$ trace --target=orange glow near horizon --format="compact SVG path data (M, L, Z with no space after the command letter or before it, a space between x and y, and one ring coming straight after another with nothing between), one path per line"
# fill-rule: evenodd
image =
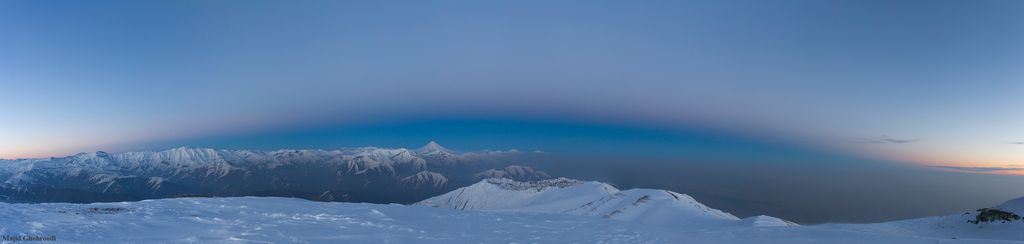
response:
M930 167L950 171L972 173L997 174L1014 175L1024 175L1024 163L1007 163L1013 160L1007 160L997 157L990 157L982 159L977 159L982 157L971 157L956 155L933 155L926 157L918 157L912 160L903 160L909 163L925 167Z
M859 155L886 161L899 162L916 166L925 167L957 172L991 174L1016 175L1024 175L1024 156L1021 152L1021 146L1007 143L999 144L964 143L960 144L925 142L920 143L898 144L871 144L841 145L846 148L837 149L854 155Z
M916 161L917 162L923 162L918 164L929 167L933 167L948 170L962 172L999 174L1024 175L1024 163L1008 163L1003 160L991 160L969 160L958 158L951 158L947 159L931 159Z
M1010 165L1006 166L1000 165L978 164L973 164L969 166L953 165L930 165L933 167L944 170L950 171L972 173L994 174L1017 175L1024 176L1024 165Z
M9 151L5 150L0 152L0 159L24 159L39 158L60 157L73 155L82 151L78 151L67 149L65 150L55 149L27 148L18 149Z

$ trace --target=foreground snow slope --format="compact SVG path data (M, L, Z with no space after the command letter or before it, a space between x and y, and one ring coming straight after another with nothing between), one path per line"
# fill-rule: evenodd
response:
M65 203L21 204L0 203L0 235L54 236L62 243L381 243L763 243L1010 243L1005 241L961 238L955 239L945 236L919 235L896 224L803 226L759 228L735 226L715 226L704 228L661 227L594 217L549 213L494 211L464 211L418 206L317 202L288 198L237 197L233 198L183 198L114 203L72 204Z
M794 223L770 216L756 216L741 220L730 214L705 206L687 195L664 190L644 189L619 190L605 183L559 178L548 180L522 182L509 179L489 179L416 203L418 205L461 210L480 210L510 212L551 213L592 216L658 226L664 226L693 231L738 228L743 232L749 231L742 228L785 227L795 227ZM900 236L926 236L936 238L967 238L1013 240L1024 241L1024 220L1019 216L1024 216L1024 198L1019 198L995 207L965 212L961 214L864 225L825 225L802 228L793 228L792 232L800 232L809 229L837 231L855 231L878 234L883 233ZM972 224L984 211L991 219L1003 215L1009 219Z
M1020 219L1024 216L1024 196L993 207L983 209L994 209L1011 213L1016 215L1018 219L1008 220L995 220L990 222L972 223L980 213L982 209L945 216L930 217L866 225L870 228L892 230L913 232L920 235L968 238L999 239L1017 240L1024 243L1024 219Z

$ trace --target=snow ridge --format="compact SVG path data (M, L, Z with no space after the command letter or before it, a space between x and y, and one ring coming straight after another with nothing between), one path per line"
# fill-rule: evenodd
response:
M664 190L644 189L621 190L604 183L563 178L537 181L517 181L505 178L491 178L441 195L421 201L417 205L464 210L487 210L556 213L599 217L662 226L683 226L732 225L741 224L735 216L706 206L687 195ZM748 221L750 226L757 222L761 226L785 226L786 221L776 221L772 223L766 219L759 222L755 220Z
M410 186L418 188L422 186L430 186L434 188L442 188L447 184L448 180L447 178L439 173L427 171L420 171L422 172L406 177L405 177L400 180L401 184Z
M470 160L474 157L496 156L511 154L507 152L476 153L463 155L447 150L435 142L431 142L417 151L400 148L396 149L372 147L354 148L345 148L334 150L284 150L264 151L242 150L218 150L206 148L192 148L182 147L161 151L110 153L100 151L93 153L82 153L71 156L41 159L0 160L0 182L10 185L32 182L37 178L33 175L61 175L76 176L84 174L106 174L96 179L97 183L109 183L109 177L136 176L174 178L199 173L204 176L220 177L247 167L272 168L289 165L322 163L338 165L348 173L359 174L370 172L394 172L398 166L407 166L424 170L429 162L442 163L448 161ZM445 161L431 161L426 158L444 153Z
M522 191L526 190L538 192L543 191L549 188L565 188L580 185L586 182L577 180L574 179L562 178L534 181L518 181L506 178L490 178L483 181L505 190L518 191Z

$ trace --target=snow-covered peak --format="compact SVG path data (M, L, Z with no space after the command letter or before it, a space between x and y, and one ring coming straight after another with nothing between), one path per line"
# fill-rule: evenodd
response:
M417 149L416 150L417 153L433 153L440 152L450 153L454 152L442 146L434 141L430 141L425 145L424 146Z
M594 200L577 208L566 210L567 213L580 215L599 216L605 218L635 222L653 225L668 226L701 226L727 224L740 219L730 214L706 206L687 195L665 190L647 189L630 189L617 192Z

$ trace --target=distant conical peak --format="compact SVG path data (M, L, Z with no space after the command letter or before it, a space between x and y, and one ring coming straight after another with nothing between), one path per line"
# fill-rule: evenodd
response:
M450 150L442 146L434 141L430 141L424 146L418 149L417 151L422 152L439 152L437 151L444 152L449 152Z

